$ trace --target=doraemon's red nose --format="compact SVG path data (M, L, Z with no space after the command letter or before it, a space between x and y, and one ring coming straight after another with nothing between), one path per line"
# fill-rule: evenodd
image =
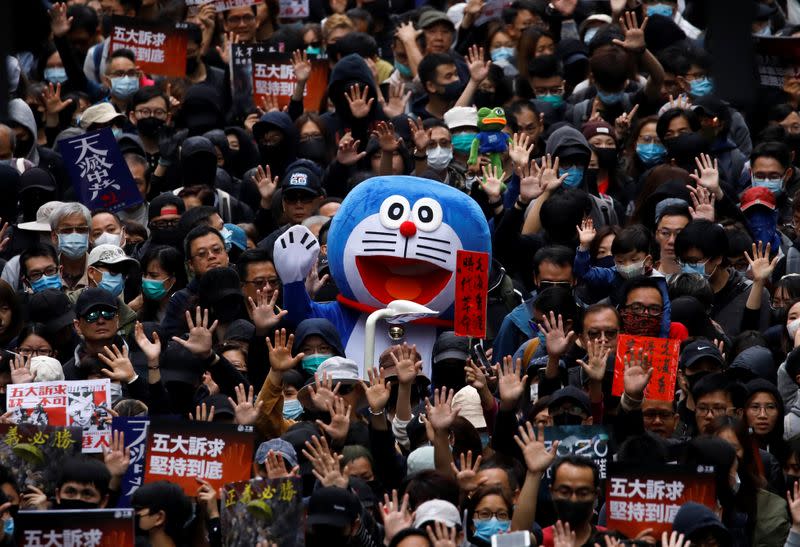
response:
M416 233L417 229L414 223L410 221L404 221L400 226L399 230L402 236L406 238L413 237Z

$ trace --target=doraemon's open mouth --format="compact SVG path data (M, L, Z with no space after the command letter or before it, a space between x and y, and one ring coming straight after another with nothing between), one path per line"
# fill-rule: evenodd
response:
M392 256L356 256L356 264L365 287L373 297L385 304L399 299L413 301L420 304L426 304L435 298L445 287L453 274L448 270L426 261Z

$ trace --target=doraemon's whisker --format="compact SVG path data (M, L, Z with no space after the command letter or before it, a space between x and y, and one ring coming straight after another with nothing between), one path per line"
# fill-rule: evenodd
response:
M445 263L448 261L444 259L436 256L433 256L421 253L417 252L419 253L415 253L417 257L418 256L424 257L435 260Z
M438 252L447 254L451 254L451 250L437 248L435 247L418 244L416 248L420 248Z
M373 248L371 249L363 249L363 252L394 252L395 250L396 249L388 248Z
M387 236L396 237L398 233L388 232L370 231L366 231L364 232L365 234L376 235Z
M395 243L394 241L380 240L363 240L362 243L381 243L390 244L390 245Z
M436 242L445 244L450 245L450 242L446 240L438 239L430 237L424 236L417 236L420 237L418 238L423 240Z

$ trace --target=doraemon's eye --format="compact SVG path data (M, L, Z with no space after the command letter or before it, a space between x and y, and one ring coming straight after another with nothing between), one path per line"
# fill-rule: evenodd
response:
M400 224L409 218L411 210L409 202L405 197L398 195L393 195L384 200L380 208L380 218L381 222L386 228L395 229L399 228Z
M431 198L420 198L414 205L412 212L412 218L417 228L423 231L430 232L435 230L441 226L443 218L443 214L441 206L437 201Z

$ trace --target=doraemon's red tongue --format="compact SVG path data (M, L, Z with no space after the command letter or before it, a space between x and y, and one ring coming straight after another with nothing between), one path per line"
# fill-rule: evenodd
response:
M356 264L365 287L373 297L385 304L400 299L413 301L425 305L434 299L444 288L450 280L453 273L436 265L422 260L383 256L361 256L356 258Z

